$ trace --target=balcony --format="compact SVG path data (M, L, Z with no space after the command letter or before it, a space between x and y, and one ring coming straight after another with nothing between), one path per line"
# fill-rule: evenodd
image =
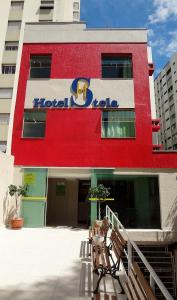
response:
M152 144L153 150L154 151L158 151L163 150L163 146L160 144L154 144L153 146Z
M161 128L160 123L160 119L152 119L152 131L154 132L158 132L160 129Z

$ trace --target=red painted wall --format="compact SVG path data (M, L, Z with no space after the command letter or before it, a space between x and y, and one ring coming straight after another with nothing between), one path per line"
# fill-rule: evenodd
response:
M23 49L16 104L13 133L12 148L12 153L15 157L15 164L27 166L51 166L74 167L104 167L151 168L168 168L177 167L177 155L174 153L169 154L165 153L152 153L152 133L150 103L147 52L147 44L41 44L25 44ZM101 53L125 53L132 54L133 60L133 71L135 102L136 124L136 139L101 139L101 109L47 110L46 135L44 139L27 139L21 138L22 134L24 103L25 99L26 85L29 73L30 54L52 54L52 61L51 78L75 78L79 77L96 78L101 78Z

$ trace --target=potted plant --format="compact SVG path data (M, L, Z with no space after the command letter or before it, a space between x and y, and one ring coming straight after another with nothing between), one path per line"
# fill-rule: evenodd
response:
M109 190L111 189L106 187L102 184L100 184L97 186L92 188L92 186L89 190L89 200L96 200L98 203L98 219L100 222L101 218L101 201L105 201L106 199L110 194Z
M12 198L13 196L15 200L15 205L13 209L11 209L9 217L9 224L12 229L18 229L22 228L23 224L23 218L20 217L21 205L21 200L22 196L26 196L27 191L28 187L27 185L19 186L13 185L11 184L8 188L9 194Z

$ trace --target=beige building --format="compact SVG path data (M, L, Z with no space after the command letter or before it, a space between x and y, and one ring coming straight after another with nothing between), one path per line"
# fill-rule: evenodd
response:
M25 22L39 22L44 23L49 22L76 22L80 21L80 0L14 0L3 0L0 4L0 18L1 22L0 31L0 150L6 153L9 123L12 124L13 114L10 119L10 114L11 110L14 111L18 78L24 32ZM12 135L9 132L9 137ZM10 146L8 151L10 153Z

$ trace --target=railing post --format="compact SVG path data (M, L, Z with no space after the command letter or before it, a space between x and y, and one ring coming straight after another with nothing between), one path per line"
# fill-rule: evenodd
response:
M128 246L127 244L128 248L128 275L131 269L132 260L133 254L133 250L131 242L128 240Z
M150 272L150 286L153 292L155 293L155 281Z
M114 222L113 224L114 220L113 222L114 217L112 212L111 214L111 219L112 227L114 226Z

